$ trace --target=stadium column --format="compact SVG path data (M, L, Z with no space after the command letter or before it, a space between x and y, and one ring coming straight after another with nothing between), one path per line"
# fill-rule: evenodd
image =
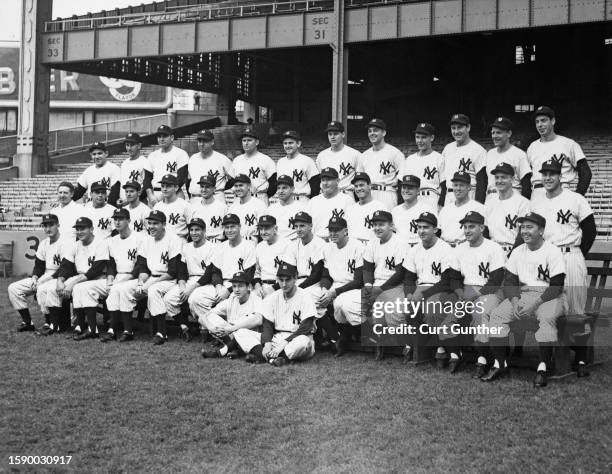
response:
M48 144L50 97L50 70L43 62L44 47L43 40L44 23L52 19L52 0L22 0L22 26L20 56L18 127L17 148L13 163L19 170L19 177L29 177L48 171Z
M346 124L348 91L347 83L348 77L348 62L349 58L348 51L344 43L344 23L345 19L344 10L344 0L334 0L334 19L335 23L334 40L331 45L333 57L332 100L332 120L338 120Z

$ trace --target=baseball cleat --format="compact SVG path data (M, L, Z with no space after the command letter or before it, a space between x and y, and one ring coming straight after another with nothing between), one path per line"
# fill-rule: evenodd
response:
M181 339L185 341L185 342L189 342L192 340L192 336L190 331L189 328L186 328L181 330Z
M538 388L547 386L547 375L546 371L541 370L537 372L537 373L533 383L534 387Z
M261 358L254 354L249 353L249 354L246 355L245 361L248 363L252 363L257 364L263 362L263 361Z
M402 363L405 364L413 360L413 351L412 347L404 347L402 351Z
M380 361L384 359L384 347L382 346L376 346L375 355L374 359L377 361Z
M134 336L133 334L128 332L124 332L121 336L120 335L119 342L126 342L134 340Z
M105 332L100 335L100 342L104 343L116 340L116 337L114 333Z
M478 363L476 365L476 370L473 375L473 378L477 378L480 379L486 375L487 373L487 365Z
M462 364L462 359L460 358L451 358L448 364L449 370L451 374L458 372Z
M216 358L221 357L220 351L218 349L211 347L204 347L201 351L202 357L207 358Z
M491 382L502 377L503 376L507 373L507 369L503 368L496 367L492 367L486 375L482 376L480 380L484 382Z
M280 367L285 365L289 363L288 359L282 356L280 356L270 361L271 364L277 367Z
M48 336L54 333L55 331L54 329L48 326L39 331L38 333L39 335L44 336Z
M93 333L89 331L86 331L82 332L78 335L73 337L74 341L79 341L88 339L92 339L98 337L98 333Z
M436 367L439 369L443 369L447 367L448 363L448 357L446 353L442 354L436 354L435 358L436 360Z
M166 341L167 340L163 337L157 334L153 337L152 342L152 344L155 345L163 345Z
M225 357L231 359L236 359L240 357L240 352L237 350L232 350L227 353Z
M35 331L35 326L31 323L27 324L23 322L22 322L18 328L17 327L17 332L30 332Z
M590 375L589 369L588 369L587 365L583 364L578 364L576 369L577 373L577 377L580 378L586 377Z
M337 357L342 357L346 352L345 343L346 342L341 339L340 339L335 342L335 353L334 357L339 358Z

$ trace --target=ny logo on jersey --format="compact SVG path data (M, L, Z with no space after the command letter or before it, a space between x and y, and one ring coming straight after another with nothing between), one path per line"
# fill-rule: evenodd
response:
M238 267L239 271L244 271L244 260L243 258L239 258L237 262L238 263Z
M144 222L141 218L141 220L137 220L135 222L134 220L133 227L136 232L142 232L144 229Z
M345 212L344 210L340 209L341 210L333 209L332 212L332 218L341 218L344 216Z
M205 261L206 260L201 260L200 264L202 269L205 269L207 265Z
M379 172L383 174L383 175L387 175L391 173L393 168L394 171L396 169L393 167L391 162L382 162L384 163L380 163L379 170Z
M565 159L566 160L567 159L569 161L568 157L564 154L562 153L561 155L557 156L556 154L550 157L551 160L562 166Z
M180 214L176 213L170 213L168 217L169 224L172 225L177 225L179 222Z
M354 274L356 267L356 260L354 259L349 259L347 262L347 271Z
M394 270L396 265L395 259L393 255L392 257L386 257L385 260L385 267L389 270Z
M110 224L110 219L106 218L100 218L97 226L102 230L107 230Z
M275 256L274 261L274 266L276 269L280 265L282 261L280 257L279 256Z
M342 174L343 177L348 176L354 169L354 167L349 163L340 163L339 170L339 174Z
M432 275L437 276L441 276L442 271L441 268L441 263L432 262L431 267L431 271Z
M509 213L505 218L505 227L511 230L515 229L517 226L518 215L513 216Z
M434 179L434 178L438 171L437 170L435 167L431 168L428 166L424 168L423 172L423 176L424 178L429 180Z
M220 216L212 216L210 220L210 225L215 228L221 227L220 226L222 222L222 217Z
M60 254L54 254L53 257L53 264L59 266L61 263L61 258Z
M95 256L89 256L87 262L88 262L88 266L91 267L93 264L95 260Z
M490 272L490 264L488 261L485 266L484 262L480 262L478 268L479 272L479 276L485 278L489 278Z
M364 227L370 229L373 227L373 223L370 217L371 216L365 216L364 221Z
M291 229L295 229L295 221L294 217L289 217L288 222L288 227Z
M129 175L128 180L129 181L139 181L140 177L140 171L136 169L133 170L132 169Z
M292 174L294 182L300 182L303 180L304 176L304 172L305 171L301 170L294 169Z
M461 158L459 164L459 169L458 171L464 172L468 172L469 169L472 164L472 160L470 158L464 159L466 158Z
M538 265L538 274L537 278L544 281L549 281L550 277L548 265L544 268L543 269L542 265Z
M163 264L167 265L169 262L169 252L167 251L160 254L160 262Z
M218 170L214 171L212 170L208 170L207 175L210 179L211 178L215 180L215 183L218 178L219 174L220 174Z
M137 250L136 248L132 249L128 249L127 253L128 259L133 261L136 260Z
M253 179L256 178L258 178L261 170L257 167L257 168L250 167L248 172L248 176Z
M563 210L558 210L557 215L557 222L563 224L568 224L569 220L572 215L571 210L566 210L568 211L563 212Z
M301 320L301 311L294 311L292 317L294 325L295 324L300 324Z
M168 162L166 165L166 171L170 173L176 173L177 171L177 161L173 161L175 162Z
M251 226L255 225L256 221L256 217L255 214L246 214L245 217L245 222L247 226Z
M411 220L410 225L410 232L414 234L416 234L418 230L418 228L416 220Z
M103 183L106 188L110 188L110 177L106 177L99 180Z

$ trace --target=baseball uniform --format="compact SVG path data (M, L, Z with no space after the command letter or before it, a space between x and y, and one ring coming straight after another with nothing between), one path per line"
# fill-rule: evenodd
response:
M229 179L234 176L233 165L227 156L213 150L210 156L203 158L200 152L194 154L189 158L188 167L188 171L190 182L188 191L191 197L191 204L200 203L201 193L199 182L201 177L206 176L212 177L216 182L215 198L225 204L225 196L224 189Z
M287 246L283 261L298 268L298 284L305 280L310 274L314 266L323 259L323 249L325 246L325 241L315 235L308 244L304 245L301 239L297 239L290 242Z
M339 173L339 190L342 192L351 192L351 198L353 186L351 182L354 177L358 164L361 158L360 152L344 144L339 151L335 151L330 147L320 152L317 157L316 162L319 171L328 167L333 168Z
M247 300L241 304L238 297L232 293L228 298L222 301L208 312L201 321L202 326L211 332L215 333L223 329L229 329L230 325L234 325L252 314L261 313L262 309L262 299L256 295L251 291Z
M367 173L371 180L371 184L372 196L377 200L382 202L386 205L386 209L390 209L397 205L397 187L398 173L405 158L402 152L392 145L385 143L380 150L376 150L372 147L365 151L358 162L357 168L357 172L363 172Z
M487 152L485 164L488 178L487 193L487 201L491 196L491 194L496 194L497 190L495 184L495 175L490 173L499 163L507 163L513 168L514 172L512 183L512 187L520 193L522 188L521 181L526 175L532 172L525 152L512 144L509 149L500 154L496 146Z
M329 220L333 217L344 217L349 206L354 204L354 199L339 191L335 196L328 198L322 193L312 198L309 202L309 208L308 213L312 216L313 222L313 233L317 236L324 239L328 239L329 233L327 227Z
M212 203L208 204L203 203L201 199L191 207L192 214L191 218L201 218L206 224L206 238L211 241L214 242L218 241L223 235L222 221L223 217L226 213L227 205L219 199L215 198Z
M313 159L301 153L292 158L283 157L278 160L276 167L278 176L288 175L294 180L294 197L298 200L307 202L310 196L311 192L309 181L313 177L318 175L319 171Z
M274 244L270 244L265 240L256 245L255 254L256 265L255 274L255 278L260 280L266 297L274 291L273 285L276 285L276 273L281 262L285 254L288 243L285 239L278 238Z
M259 217L267 213L267 206L261 199L251 198L247 201L241 204L240 199L236 199L227 209L227 214L234 214L239 217L241 224L241 235L247 239L256 239L257 234L258 232L257 225Z
M124 208L129 211L130 215L130 228L134 231L140 233L147 233L147 226L146 221L151 211L150 207L139 201L137 201L137 207L132 207L129 205Z
M399 239L404 243L412 247L421 242L417 232L417 225L416 220L422 213L427 212L431 213L437 217L437 203L433 209L428 201L421 201L422 198L420 198L409 208L406 203L401 204L393 208L391 212L396 233Z
M52 213L58 217L60 228L63 238L74 241L76 238L76 229L73 227L77 219L86 215L84 211L84 206L71 200L67 205L63 206L60 205L52 209Z
M107 161L103 166L99 167L92 165L85 169L78 179L76 183L87 190L89 196L91 193L90 188L93 183L100 181L105 184L106 188L109 189L113 187L121 178L121 170L117 165L109 161Z
M149 159L143 155L139 155L136 159L127 159L121 164L120 173L120 178L121 184L120 195L121 199L125 199L125 191L122 186L129 182L135 182L139 183L142 189L146 172L153 173Z
M364 243L376 238L373 229L373 225L372 218L374 213L381 210L388 211L389 209L384 202L374 199L365 204L358 202L352 203L348 208L346 212L346 219L348 226L349 237L350 236Z
M186 240L188 235L187 223L191 220L192 214L190 203L183 199L178 197L172 202L159 201L152 209L163 212L167 216L166 231L179 237Z
M399 181L405 176L411 175L419 177L421 181L419 201L428 203L430 207L437 210L440 191L441 176L440 171L443 167L443 163L444 157L439 153L432 150L428 155L421 155L417 152L410 155L402 162L398 175Z
M120 299L121 299L122 283L129 282L138 276L133 274L137 262L138 252L147 236L144 232L132 231L128 237L122 238L119 234L107 239L109 258L109 264L107 270L107 274L115 276L113 284L108 290L108 294L106 301L107 308L109 312L121 310Z
M485 204L485 219L488 225L490 238L501 246L508 256L513 247L520 229L517 219L523 216L529 211L529 201L514 189L512 196L508 199L500 199L498 194L493 194L487 200Z
M485 207L480 203L472 199L470 199L459 207L455 202L446 205L440 210L439 219L442 239L453 246L465 241L462 224L460 222L468 212L474 211L484 216L485 214Z
M106 204L102 207L95 208L92 203L90 202L84 206L84 216L89 217L92 221L94 225L94 235L103 239L109 237L115 228L112 216L116 208L110 204Z
M276 218L279 237L293 240L297 238L294 227L294 216L299 212L307 212L309 206L303 201L299 201L295 200L288 204L285 204L280 201L270 205L266 213Z
M276 164L269 156L257 151L254 155L250 156L242 154L234 158L233 165L235 175L243 174L249 177L251 181L251 188L254 194L265 202L266 208L268 203L266 192L269 186L268 180L276 173Z
M158 201L162 199L160 180L168 173L178 177L178 170L188 165L189 157L185 151L173 145L168 152L163 152L161 148L159 148L150 153L148 157L153 174L152 184L155 197Z
M447 144L443 150L442 154L444 158L442 168L440 172L441 176L441 180L446 180L448 193L447 191L445 202L445 207L454 202L455 198L452 190L452 184L451 179L456 172L465 172L470 173L472 190L470 192L470 198L474 199L475 188L476 184L476 176L485 165L486 161L486 150L480 145L471 139L467 144L460 146L455 142Z

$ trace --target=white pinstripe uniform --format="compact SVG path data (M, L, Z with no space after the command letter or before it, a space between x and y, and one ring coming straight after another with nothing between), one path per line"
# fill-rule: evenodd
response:
M398 173L405 158L402 152L392 145L385 143L380 150L376 150L372 147L365 151L358 163L357 168L357 172L364 172L368 174L371 179L372 196L377 200L385 204L388 210L397 205L397 189Z
M485 203L491 198L493 194L497 194L497 190L495 184L495 177L491 172L499 163L508 163L514 170L514 174L512 182L512 186L519 194L521 191L521 180L528 174L532 172L531 168L527 159L526 153L512 144L509 149L501 154L496 147L488 151L485 159L487 176L488 176L487 195Z
M346 193L353 199L352 191L353 187L352 182L359 162L361 158L361 153L345 144L343 144L342 149L335 151L330 147L320 152L317 157L316 162L319 172L323 169L328 167L333 168L338 172L339 178L339 183L338 188L342 193Z
M373 229L372 217L376 211L388 211L390 210L386 204L378 200L374 199L368 203L364 204L360 202L355 202L348 207L346 214L346 218L349 235L365 244L371 240L376 239Z
M335 196L328 198L322 193L312 198L309 202L309 206L308 213L312 216L313 222L313 233L320 238L327 240L329 236L327 226L331 217L344 217L349 206L353 204L354 200L350 197L342 192L338 192Z
M60 224L60 231L66 240L76 241L76 230L73 226L78 218L84 216L84 206L71 200L67 205L63 206L59 205L53 208L51 212L57 216Z
M457 245L465 241L465 238L462 225L460 222L468 212L477 212L484 216L485 214L485 206L478 202L470 199L458 207L455 202L446 205L440 210L439 219L439 226L441 230L441 238L452 246ZM487 224L486 219L484 224Z
M182 239L186 240L188 235L187 223L191 220L192 212L190 204L184 199L178 197L172 202L159 201L152 209L163 212L166 216L167 220L165 228L167 233L170 233Z
M460 146L455 142L447 144L443 150L442 154L444 158L443 167L441 171L441 180L445 180L447 185L447 192L444 206L447 206L455 201L455 197L452 191L452 184L451 180L455 172L462 171L469 173L471 177L471 185L470 198L475 199L476 174L485 166L486 154L486 150L472 139L464 145Z
M291 158L285 157L280 158L277 163L277 175L281 176L285 175L290 176L293 180L295 185L293 194L295 199L305 203L309 202L311 191L309 180L315 176L319 175L319 171L313 159L305 155L298 153L295 157Z
M268 156L258 151L250 157L245 154L242 154L234 158L233 165L235 176L243 174L249 177L251 181L251 189L254 196L261 200L267 208L269 202L267 192L269 185L268 181L272 175L276 173L276 163Z
M201 202L192 205L192 218L201 218L206 224L206 239L214 242L218 241L223 235L222 219L227 212L227 206L219 200L215 198L212 204L205 204Z
M289 204L284 204L280 201L273 204L267 209L267 213L275 218L277 222L279 237L291 240L295 240L297 236L294 229L294 217L299 212L307 212L308 208L307 202L299 201L293 201Z
M84 203L87 197L91 197L91 185L98 181L102 181L106 186L108 190L116 183L120 181L121 177L121 172L119 167L115 164L109 161L107 161L103 166L98 167L94 164L85 169L78 179L77 183L88 191L84 197Z
M177 177L178 170L187 165L188 165L189 157L187 153L173 144L171 148L168 152L163 152L161 148L156 149L148 155L148 157L153 173L152 185L155 197L159 202L162 198L160 180L167 174L171 174Z
M108 238L111 234L115 227L114 225L113 214L116 208L109 204L105 204L104 206L97 208L93 206L92 202L88 202L84 207L83 216L89 217L92 221L94 225L93 231L95 236L104 239Z
M228 157L218 152L213 150L210 156L203 158L200 152L194 154L189 158L188 167L188 173L190 181L189 190L191 197L190 203L193 205L201 203L201 189L199 184L200 178L205 176L212 177L216 183L215 198L225 205L225 194L224 190L229 177L234 176L233 165Z
M514 189L512 196L508 199L501 200L498 194L494 194L489 197L485 204L485 217L489 230L490 239L501 245L507 256L511 251L520 229L517 219L523 216L529 211L529 201Z
M137 200L138 205L133 208L128 205L124 208L129 211L130 215L130 228L134 231L140 233L147 234L147 224L146 220L149 215L151 211L151 208L145 204Z
M123 282L128 282L134 278L132 274L137 260L138 251L147 236L143 233L136 232L132 231L128 237L124 239L119 235L116 235L107 240L109 255L115 262L117 272L113 284L108 290L108 295L106 299L106 303L108 311L120 311L121 286Z
M251 197L245 203L241 203L239 199L235 199L233 203L227 208L227 214L235 214L240 218L241 226L241 234L243 238L250 239L256 241L256 237L258 232L257 224L260 216L265 215L268 208L266 204L263 200Z
M149 159L143 155L139 155L136 159L127 158L121 165L120 170L120 180L121 184L120 193L120 198L125 200L125 191L122 186L129 182L135 182L139 183L142 190L145 175L145 171L152 172L152 171Z
M424 203L428 203L430 208L434 208L437 212L440 192L441 173L440 172L443 168L444 157L436 151L433 151L426 155L420 155L418 152L410 155L404 160L400 167L398 178L401 181L404 176L411 175L419 177L421 181L419 201Z
M266 241L259 242L255 249L255 257L256 263L255 278L262 280L262 287L264 292L264 296L271 294L274 290L273 286L276 282L276 273L281 262L286 252L286 249L289 244L287 240L279 238L274 244L270 244Z
M233 293L226 299L222 301L208 312L200 321L203 327L214 333L224 330L229 329L230 325L235 324L254 313L261 313L263 300L251 291L247 300L241 304L238 297Z
M421 201L420 197L411 207L407 207L406 203L401 204L393 208L391 212L396 233L399 239L404 243L412 247L421 242L417 232L417 224L416 220L422 213L427 212L431 213L437 217L437 203L434 210L428 201Z

